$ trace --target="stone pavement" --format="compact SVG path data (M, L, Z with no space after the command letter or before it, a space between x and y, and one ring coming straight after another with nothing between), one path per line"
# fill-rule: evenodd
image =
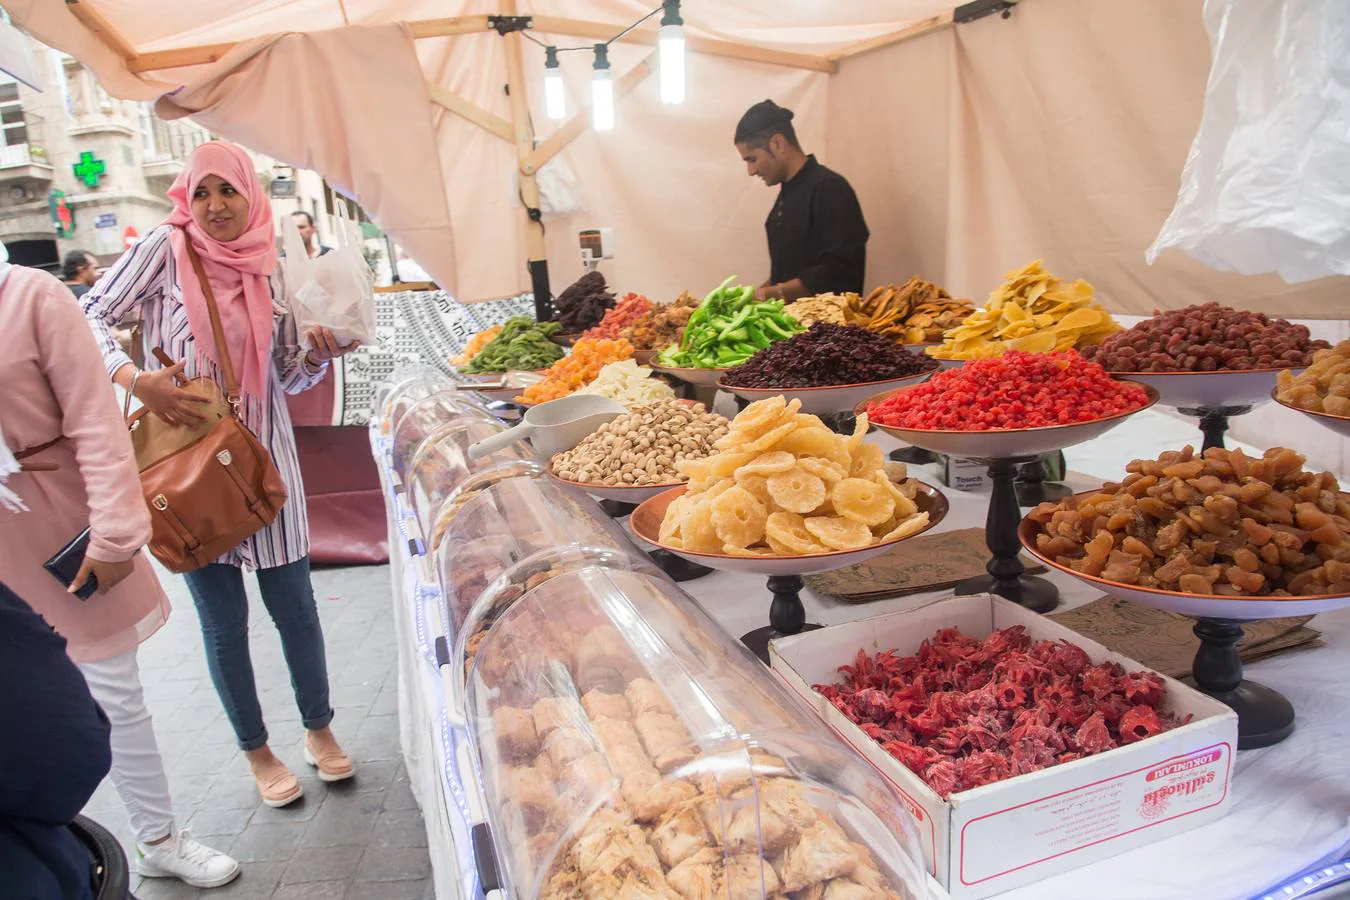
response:
M356 779L337 785L323 785L303 761L300 724L277 634L249 576L251 649L260 695L274 751L302 780L305 798L282 810L263 806L207 674L197 616L182 577L160 572L174 607L169 623L141 647L139 658L149 706L169 775L179 825L191 828L194 837L239 859L243 874L227 887L201 891L169 879L133 879L133 891L139 900L237 897L252 900L429 900L433 897L425 830L402 763L397 720L397 669L391 613L389 570L383 566L321 570L313 573L316 599L325 632L335 717L333 731L357 764ZM125 812L111 782L105 779L84 813L116 833L131 859L134 850Z

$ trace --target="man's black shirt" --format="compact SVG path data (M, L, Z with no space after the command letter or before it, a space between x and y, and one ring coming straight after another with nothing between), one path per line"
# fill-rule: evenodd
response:
M855 292L864 293L866 245L869 234L856 194L843 176L823 166L811 155L796 175L784 184L766 222L771 264L770 282L776 285L800 277L810 294Z

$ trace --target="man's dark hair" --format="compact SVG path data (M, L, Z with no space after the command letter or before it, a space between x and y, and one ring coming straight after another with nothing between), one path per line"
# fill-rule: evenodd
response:
M754 105L741 117L735 132L734 143L747 145L752 148L765 148L775 134L781 134L790 145L797 149L801 149L792 123L793 115L792 111L778 105L771 100L765 100Z
M295 210L290 214L297 217L302 216L307 220L307 226L314 227L314 220L310 213L304 210Z
M68 252L63 261L61 273L62 279L68 281L76 278L80 269L92 263L92 254L79 249Z

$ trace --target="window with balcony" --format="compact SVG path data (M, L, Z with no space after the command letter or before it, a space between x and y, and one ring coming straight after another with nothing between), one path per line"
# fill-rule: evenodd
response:
M3 130L3 145L8 147L28 144L27 122L24 115L23 105L19 97L17 83L0 84L0 130Z

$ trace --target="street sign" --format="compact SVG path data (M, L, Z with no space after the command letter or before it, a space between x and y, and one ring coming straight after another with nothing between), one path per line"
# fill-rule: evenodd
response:
M117 215L114 213L100 213L95 220L95 228L110 228L114 227L118 224Z

